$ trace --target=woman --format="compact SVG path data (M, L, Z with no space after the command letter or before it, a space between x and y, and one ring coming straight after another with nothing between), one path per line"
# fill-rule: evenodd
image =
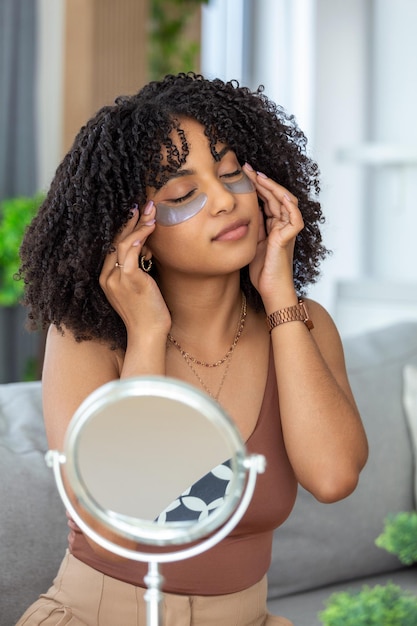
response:
M366 439L346 374L342 346L336 329L328 313L316 302L303 299L307 285L317 280L319 264L326 254L318 227L323 220L318 199L318 168L305 154L306 140L293 119L267 99L260 89L253 93L233 82L209 81L195 74L183 74L146 85L137 95L118 99L114 106L103 108L80 132L56 173L47 197L23 240L21 273L26 283L25 302L34 325L49 326L43 376L44 415L50 449L62 449L66 428L77 407L92 391L111 380L143 375L166 375L191 383L214 397L234 420L249 449L266 455L268 471L260 478L249 509L232 534L204 555L164 567L167 625L290 624L287 619L268 615L266 604L266 574L269 563L273 530L285 520L293 507L298 482L322 502L335 502L352 493L367 456ZM143 593L145 565L117 559L87 539L70 519L69 551L52 588L23 615L18 625L63 624L135 625L145 623Z

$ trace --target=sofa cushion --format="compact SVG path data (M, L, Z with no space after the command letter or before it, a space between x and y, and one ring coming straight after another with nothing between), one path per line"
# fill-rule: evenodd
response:
M404 323L349 338L343 343L350 382L367 432L370 449L368 462L361 475L359 486L351 496L335 504L320 504L307 492L301 488L292 514L282 527L275 531L272 562L269 574L269 596L272 598L354 578L375 575L397 569L401 565L396 557L375 546L374 541L383 529L383 520L389 513L414 509L414 486L413 453L402 402L404 365L417 357L417 323Z
M414 466L415 508L417 508L417 358L415 358L410 360L404 369L404 406L408 424L414 457Z
M65 511L57 491L51 470L46 467L44 455L47 448L41 408L41 387L39 382L29 383L17 383L0 385L0 561L0 624L14 625L20 615L38 595L49 587L65 552L67 531Z

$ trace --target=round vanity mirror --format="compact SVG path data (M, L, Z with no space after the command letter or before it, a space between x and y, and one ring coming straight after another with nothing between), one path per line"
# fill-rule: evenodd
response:
M104 548L127 558L148 562L155 569L145 582L158 594L162 581L157 569L159 563L184 559L209 549L229 533L244 514L254 490L257 473L264 471L264 457L260 455L247 455L245 445L234 423L214 400L190 385L165 377L139 377L110 382L93 392L81 405L70 422L62 451L50 450L47 454L47 462L53 469L59 492L69 512L82 531ZM123 539L130 539L143 546L143 550L130 548L109 539L92 527L87 521L89 516ZM70 488L80 505L75 508L65 486Z

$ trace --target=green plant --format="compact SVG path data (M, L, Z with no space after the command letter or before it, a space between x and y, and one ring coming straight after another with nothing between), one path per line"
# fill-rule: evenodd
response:
M15 276L18 271L20 263L19 254L20 245L26 228L36 213L43 199L43 194L37 194L32 197L17 197L3 200L0 204L0 306L11 306L16 305L19 301L23 292L23 282L15 280Z
M417 597L391 582L384 586L378 585L373 587L365 586L357 593L341 592L332 594L326 602L326 609L318 614L323 626L415 626L417 622ZM397 555L402 563L408 565L417 562L417 511L410 511L388 516L384 521L384 530L375 541L377 546Z
M417 510L410 512L401 512L395 515L388 516L384 522L384 531L375 541L377 546L386 550L390 553L397 555L399 559L403 564L408 565L417 562Z
M179 72L195 71L197 70L200 47L199 36L186 31L198 8L209 0L151 0L150 7L151 18L149 38L149 67L151 79L156 80L160 79L167 74L175 74Z
M372 587L364 586L358 593L340 592L331 595L326 603L327 608L318 615L325 626L415 626L417 622L417 597L390 582L383 586L379 585Z

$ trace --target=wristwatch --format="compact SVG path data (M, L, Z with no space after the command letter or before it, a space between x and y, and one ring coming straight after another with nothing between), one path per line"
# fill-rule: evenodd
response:
M270 332L277 326L284 323L294 321L301 321L307 326L308 330L314 329L314 324L310 318L308 312L306 305L303 299L299 299L298 305L296 305L278 310L268 315L266 319L269 332Z

